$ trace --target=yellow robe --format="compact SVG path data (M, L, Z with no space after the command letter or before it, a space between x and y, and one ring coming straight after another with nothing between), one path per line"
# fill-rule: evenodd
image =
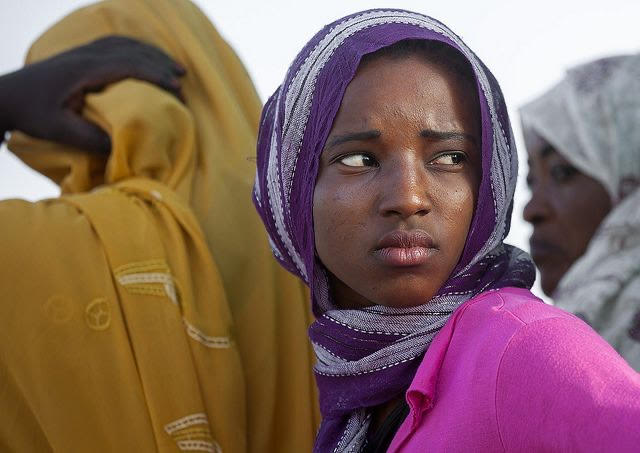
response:
M77 10L47 31L34 45L27 59L31 62L108 34L126 35L157 45L186 67L188 74L182 81L186 105L151 84L127 79L87 98L85 113L111 134L113 147L109 160L14 133L9 146L27 164L61 184L62 197L33 203L18 200L0 201L0 451L123 452L171 451L246 452L309 452L319 422L312 368L312 352L305 332L311 318L305 288L273 260L265 234L249 198L256 164L253 159L260 104L244 67L203 14L187 0L111 0Z

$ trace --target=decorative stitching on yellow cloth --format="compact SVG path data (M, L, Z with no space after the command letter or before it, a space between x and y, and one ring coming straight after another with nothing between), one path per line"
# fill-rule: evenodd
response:
M181 451L200 451L214 453L222 453L220 445L211 437L208 418L205 413L197 413L183 417L164 426L164 429L174 440Z
M179 434L175 434L172 436L176 441L183 440L190 440L195 437L200 437L210 435L209 429L206 426L201 428L190 428L181 430Z
M229 337L220 337L208 336L191 324L185 319L183 319L188 335L193 339L197 341L207 347L216 349L220 349L227 348L231 347L231 341Z
M119 283L126 288L128 292L135 294L152 295L161 297L165 296L169 298L174 304L178 305L178 293L174 277L171 275L170 270L165 261L161 260L149 260L142 262L132 263L118 267L115 271L116 278Z
M179 301L179 293L177 290L177 282L171 274L168 265L162 260L148 260L148 261L132 263L118 267L115 271L116 278L119 284L126 288L126 290L134 294L152 295L163 297L168 297L174 304L178 305ZM231 341L229 337L209 336L194 326L183 318L183 322L185 326L187 333L191 338L205 346L214 349L222 349L231 347Z
M186 416L179 419L164 426L164 428L167 433L171 435L177 431L182 430L190 426L201 424L208 425L208 419L205 413L197 413L190 415Z
M214 453L222 453L222 449L217 442L191 441L180 441L176 443L181 451L202 451Z

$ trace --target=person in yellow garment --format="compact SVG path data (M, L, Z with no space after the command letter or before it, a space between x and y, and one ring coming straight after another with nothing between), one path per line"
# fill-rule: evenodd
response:
M244 67L203 14L188 0L109 0L76 11L45 32L31 48L26 62L37 62L108 35L124 35L159 47L186 70L179 90L170 88L182 70L156 84L168 83L169 92L145 81L128 79L76 99L67 99L66 108L82 106L83 115L109 134L111 153L90 152L13 132L8 147L28 165L59 183L63 196L34 203L17 200L0 201L0 451L119 451L294 452L310 450L319 420L312 369L312 353L305 334L310 319L303 287L276 264L250 200L260 103ZM78 68L69 69L69 79L77 77ZM43 116L42 125L55 120ZM94 148L109 147L105 140ZM67 142L83 145L69 136Z

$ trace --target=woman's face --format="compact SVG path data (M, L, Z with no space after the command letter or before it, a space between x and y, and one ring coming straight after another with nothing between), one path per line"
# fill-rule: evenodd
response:
M439 65L428 63L416 55L399 59L379 58L364 64L348 86L324 148L314 194L313 209L316 248L319 258L329 271L334 300L341 308L354 308L377 304L393 307L405 307L423 304L435 295L454 269L462 253L473 215L481 172L480 149L481 136L478 103L475 88Z
M541 274L541 285L545 294L552 295L560 280L578 258L583 255L594 233L611 208L610 198L602 185L594 179L580 172L541 137L532 135L529 141L529 173L527 179L532 195L523 212L524 219L533 225L533 233L530 239L531 254Z

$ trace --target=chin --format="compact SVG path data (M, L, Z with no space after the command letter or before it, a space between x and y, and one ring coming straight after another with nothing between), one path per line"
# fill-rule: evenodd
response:
M405 290L396 291L386 297L380 298L378 304L388 307L395 308L406 308L415 307L426 303L434 296L430 296L423 291L415 292L409 291L405 289Z
M372 298L377 304L389 307L402 308L416 307L428 303L437 293L446 280L445 276L436 275L432 272L426 272L423 270L411 273L405 272L391 276L380 276L378 286L378 294L370 294L377 297Z
M570 266L571 265L564 260L556 260L554 261L549 260L542 262L537 262L536 265L538 269L540 277L540 285L543 292L546 296L551 297L553 294L562 278L566 273Z
M556 289L558 285L560 279L553 277L545 276L545 274L541 272L541 288L544 294L549 297L552 297L553 293Z

